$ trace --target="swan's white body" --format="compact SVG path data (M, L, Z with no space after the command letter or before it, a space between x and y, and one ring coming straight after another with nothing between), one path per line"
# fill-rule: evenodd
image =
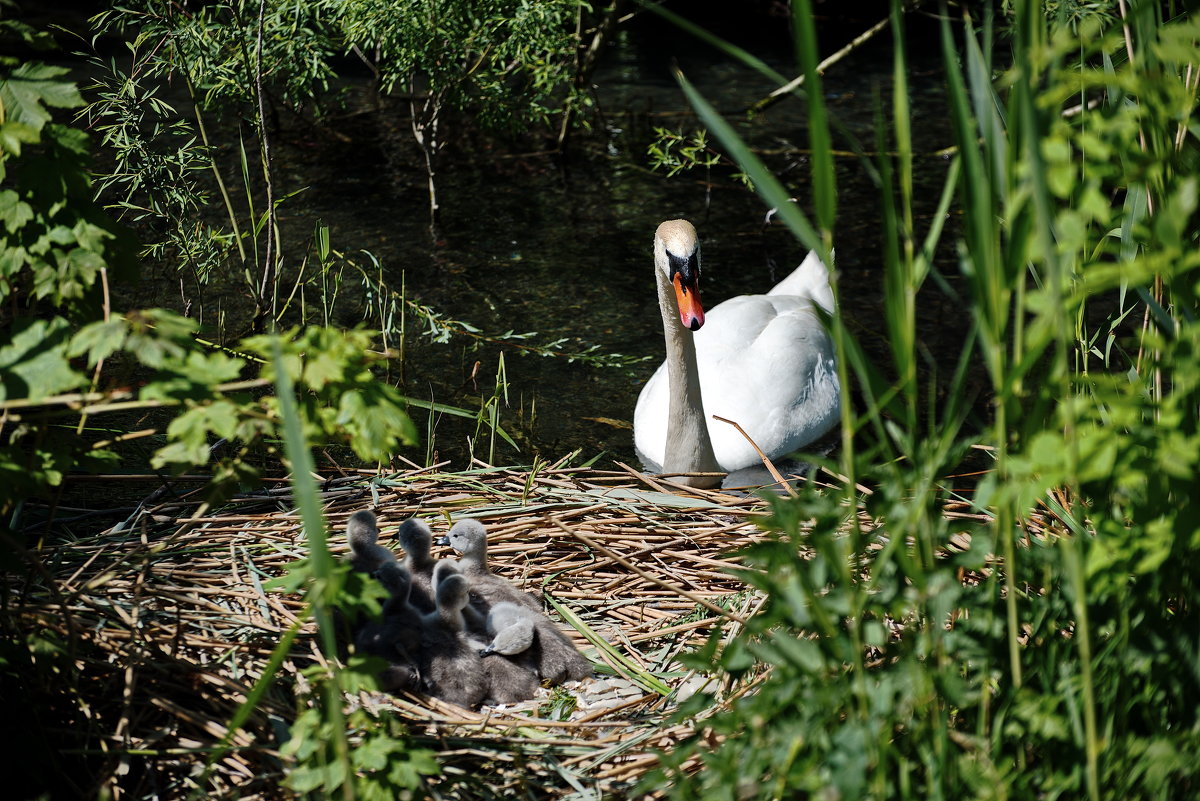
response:
M634 415L635 447L646 469L653 472L733 471L762 464L760 457L737 429L711 417L715 415L737 422L770 459L782 457L828 432L839 420L840 393L832 343L813 306L834 313L828 270L813 251L794 272L765 294L733 297L704 314L680 313L680 303L688 304L686 292L670 291L674 273L668 263L679 264L693 253L698 277L699 249L694 228L684 220L664 222L655 237L655 257L668 357L642 389ZM672 374L678 377L678 386L672 386Z

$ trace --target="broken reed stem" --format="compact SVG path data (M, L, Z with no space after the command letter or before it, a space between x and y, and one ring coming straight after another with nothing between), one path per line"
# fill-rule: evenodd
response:
M783 477L772 462L740 424L732 420L713 414L713 419L731 425L741 434L756 452L765 466L777 483L787 491L790 497L796 498L797 494L794 488Z
M822 61L817 66L817 72L822 75L831 67L849 55L887 27L890 21L890 17L885 17L878 22L861 33L845 46ZM806 76L802 74L790 82L774 90L765 98L752 105L749 109L750 112L758 112L799 88L803 83Z

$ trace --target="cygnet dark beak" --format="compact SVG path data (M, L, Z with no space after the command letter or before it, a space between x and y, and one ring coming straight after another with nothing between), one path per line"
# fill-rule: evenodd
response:
M450 540L448 535L443 535L436 540L434 544L445 546L450 546Z

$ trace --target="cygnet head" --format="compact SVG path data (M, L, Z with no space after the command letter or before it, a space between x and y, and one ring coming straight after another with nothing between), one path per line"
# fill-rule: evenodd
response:
M458 574L453 574L445 577L437 589L436 597L439 610L454 612L459 612L469 603L469 586L465 577Z
M438 588L445 579L451 575L462 575L459 567L455 561L450 559L440 559L436 563L433 569L431 583L434 588Z
M427 524L421 519L415 517L404 521L400 526L398 534L401 545L414 565L421 566L431 560L429 556L433 538L432 532Z
M352 514L347 523L347 535L351 548L358 553L377 543L379 531L374 513L368 510L361 510Z
M397 562L384 562L372 575L388 590L390 597L407 600L411 586L411 576L407 570Z
M479 521L472 519L464 519L455 523L446 536L440 540L440 544L448 545L463 557L463 562L471 567L482 569L486 564L487 536L485 527Z
M704 312L699 293L700 260L700 249L698 235L693 225L685 219L677 219L662 222L656 231L654 243L655 264L663 280L673 288L676 308L682 327L695 332L704 324ZM660 300L666 315L666 305L669 301L660 281Z

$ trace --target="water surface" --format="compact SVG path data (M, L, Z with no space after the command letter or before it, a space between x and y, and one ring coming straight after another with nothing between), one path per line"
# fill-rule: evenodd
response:
M750 119L743 110L773 88L768 80L654 18L644 17L615 38L594 78L597 107L589 116L591 130L574 135L567 157L510 150L454 124L439 180L443 224L436 245L428 233L425 178L402 103L350 116L339 124L339 138L287 136L278 148L286 183L311 187L285 207L284 223L305 234L317 218L331 225L334 247L347 252L368 251L378 259L388 282L417 300L490 333L537 332L532 341L566 340L649 361L622 368L602 368L459 340L437 345L409 335L402 389L412 396L474 410L491 395L502 349L510 387L500 420L521 445L519 452L503 444L493 457L497 463L530 462L535 453L552 460L579 449L582 458L635 462L629 425L638 391L662 357L662 333L652 274L651 236L660 220L685 216L698 226L704 246L703 298L709 306L733 295L765 291L802 259L804 253L781 226L764 227L764 204L721 168L668 177L649 171L646 149L656 125L693 130L697 122L670 72L675 64L766 158L803 204L808 196L804 103L791 98ZM874 185L859 158L849 155L838 158L839 204L836 244L844 316L871 354L884 359L880 218ZM931 154L951 144L935 33L914 19L917 29L910 42L915 145L921 235L937 202L947 161ZM828 71L824 90L831 113L869 150L874 151L876 110L889 114L892 50L886 33ZM932 364L954 359L962 340L961 304L935 290L921 296L923 329ZM784 74L793 74L786 21L761 14L728 33ZM419 429L431 428L435 453L462 468L475 424L413 408ZM822 27L822 48L832 52L870 24L865 20ZM338 311L346 324L363 316L351 287ZM426 458L425 445L405 455L419 462Z

